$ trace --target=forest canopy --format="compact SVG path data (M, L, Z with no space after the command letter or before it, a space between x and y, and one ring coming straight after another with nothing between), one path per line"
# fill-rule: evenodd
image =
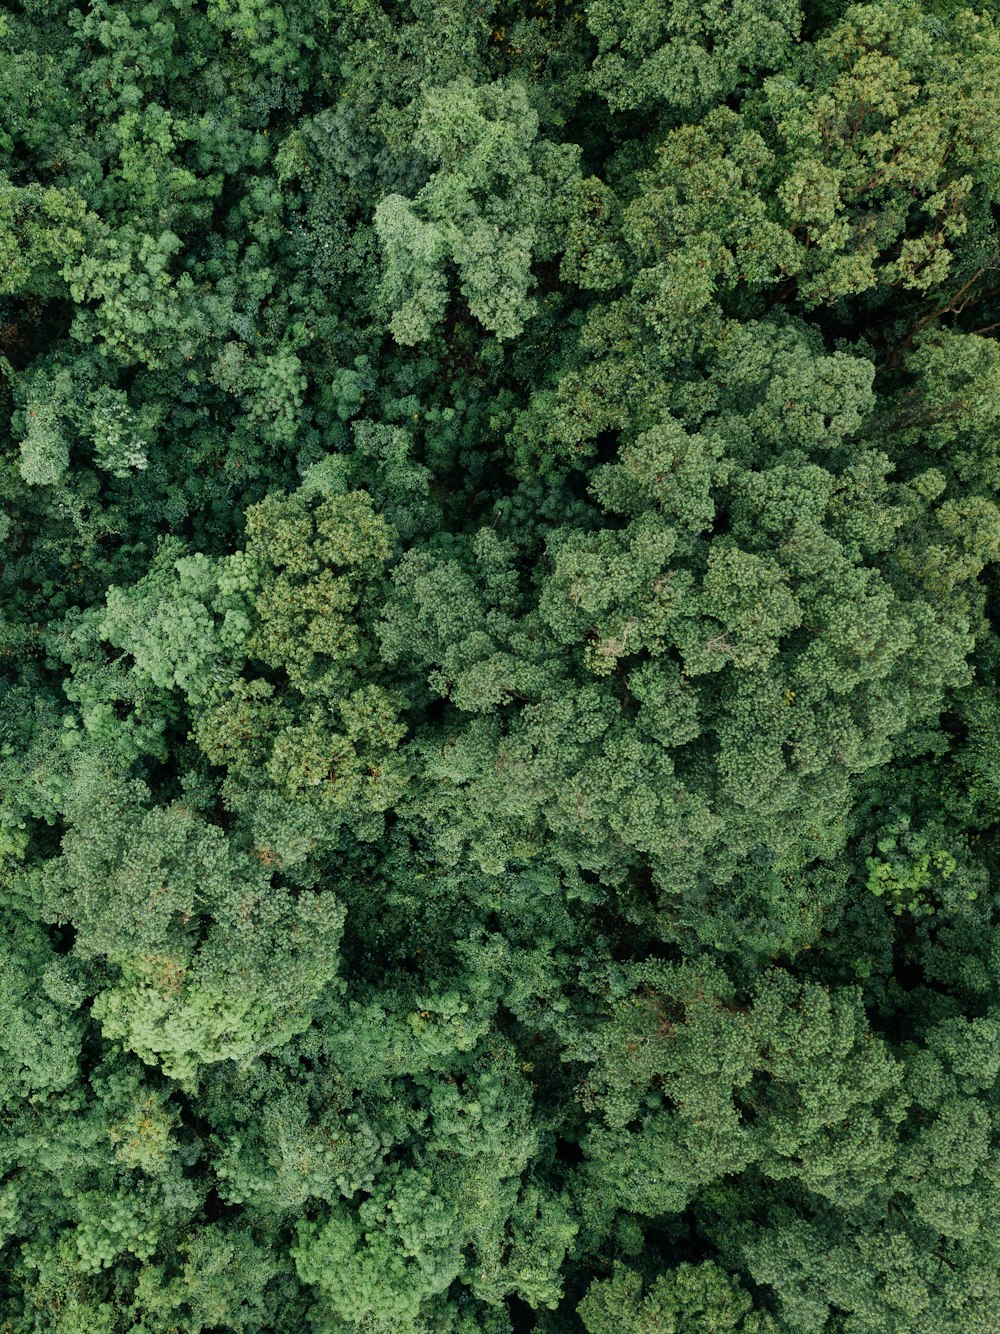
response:
M994 1334L1000 1326L1000 587L1000 8L989 0L6 0L0 22L0 1331L14 1334Z

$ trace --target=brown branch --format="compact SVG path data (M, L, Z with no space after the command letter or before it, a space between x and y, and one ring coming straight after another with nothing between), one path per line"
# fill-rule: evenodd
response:
M988 272L996 268L1000 257L999 249L987 264L982 266L969 280L962 285L946 304L918 321L880 369L885 370L894 365L903 351L911 347L916 337L928 326L946 314L960 314L969 306L1000 290L996 288L990 288L957 304L967 291Z

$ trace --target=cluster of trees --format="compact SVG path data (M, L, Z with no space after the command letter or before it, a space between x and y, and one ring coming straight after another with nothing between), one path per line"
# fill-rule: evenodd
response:
M10 0L0 17L0 1328L13 1334L334 1334L571 1334L992 1334L1000 1325L1000 691L1000 232L1000 13L986 0Z

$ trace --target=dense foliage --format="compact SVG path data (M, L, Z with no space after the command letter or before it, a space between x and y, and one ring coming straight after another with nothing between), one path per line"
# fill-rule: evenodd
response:
M1000 1326L1000 691L1000 342L1000 14L985 0L331 0L7 0L0 10L0 1323L3 1334L207 1334L587 1331L591 1334L993 1334Z

